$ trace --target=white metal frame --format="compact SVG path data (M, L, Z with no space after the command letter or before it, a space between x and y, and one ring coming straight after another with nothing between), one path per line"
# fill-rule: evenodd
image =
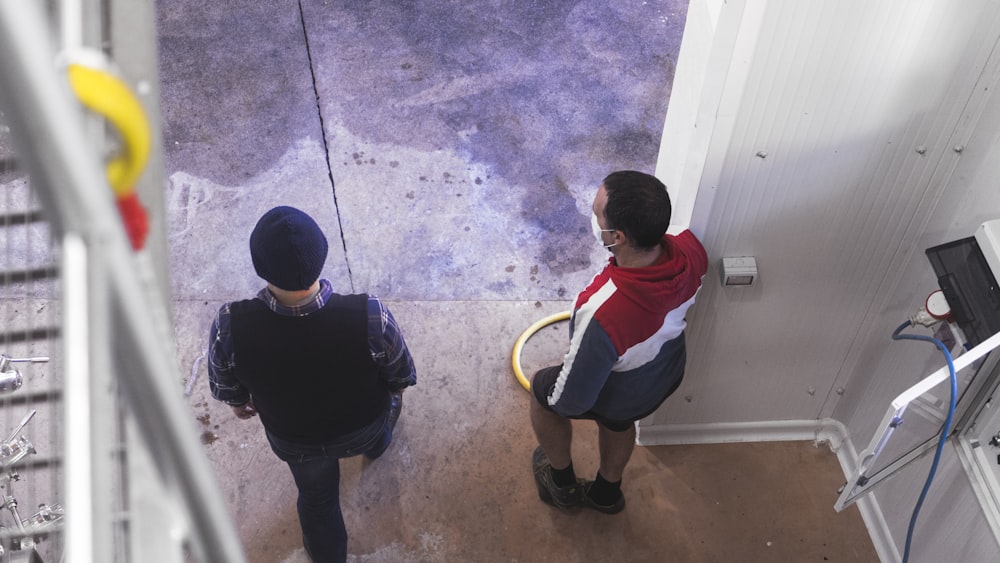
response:
M957 440L956 452L962 466L969 476L969 480L979 502L986 520L994 535L1000 542L1000 485L994 473L986 468L992 463L986 456L980 444L961 435Z
M896 427L902 422L904 413L909 405L923 395L950 377L949 367L945 365L899 395L893 400L873 436L867 448L858 456L859 460L848 480L835 505L836 510L841 511L871 490L878 483L895 473L895 470L922 456L934 446L933 440L907 454L875 475L869 475L869 471L887 443ZM1000 334L999 332L954 360L954 366L957 373L970 366L993 350L1000 346Z
M65 425L67 431L65 549L75 563L118 561L112 554L112 520L118 517L96 499L96 486L104 476L110 445L105 422L116 413L95 383L102 376L113 377L124 402L125 419L137 428L141 439L129 441L143 449L137 457L149 456L156 471L154 475L130 474L129 479L153 480L161 492L156 502L176 505L164 511L179 518L169 526L130 526L131 560L162 562L195 559L213 563L238 563L246 561L238 537L182 397L169 326L164 326L166 305L158 289L150 284L156 266L149 255L131 251L100 166L100 144L92 141L64 75L57 70L57 44L41 1L0 0L0 105L5 113L19 160L29 174L55 232L60 233L65 304L63 335L66 372ZM87 10L101 10L99 2L72 2L61 12L62 18L83 17ZM160 538L141 537L136 532L161 534ZM176 546L171 552L153 547L166 544Z

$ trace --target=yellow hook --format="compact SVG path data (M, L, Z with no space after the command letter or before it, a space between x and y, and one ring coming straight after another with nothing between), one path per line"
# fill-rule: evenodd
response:
M106 171L108 181L117 197L121 198L131 194L148 160L150 149L150 128L142 107L125 82L107 72L72 62L68 67L68 73L71 85L78 98L84 106L106 118L117 130L124 146L124 153L117 155L107 164Z
M148 229L148 217L135 192L135 186L147 164L150 152L151 138L149 123L141 105L125 82L107 71L72 61L67 67L69 81L76 96L85 107L107 119L116 128L123 145L123 152L113 157L106 167L107 180L115 195L118 208L126 231L135 250L142 249ZM103 66L108 66L102 54L96 54Z

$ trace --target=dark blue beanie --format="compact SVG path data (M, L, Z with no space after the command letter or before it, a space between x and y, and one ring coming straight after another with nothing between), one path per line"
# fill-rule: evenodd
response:
M316 222L306 213L288 206L279 206L268 211L259 219L250 237L250 249L253 262L257 275L280 289L294 291L308 289L319 277L328 252L328 242Z

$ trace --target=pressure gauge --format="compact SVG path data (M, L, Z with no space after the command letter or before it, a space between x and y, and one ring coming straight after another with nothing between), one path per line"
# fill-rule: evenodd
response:
M925 303L925 309L932 317L938 320L951 322L951 310L942 290L937 290L929 295Z

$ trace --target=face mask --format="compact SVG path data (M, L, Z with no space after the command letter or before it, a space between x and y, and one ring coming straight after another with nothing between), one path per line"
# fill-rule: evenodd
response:
M591 219L591 223L592 231L595 237L599 243L607 249L614 247L618 243L613 243L609 245L604 244L601 233L604 232L614 232L614 229L601 229L597 219L596 214L592 214Z

